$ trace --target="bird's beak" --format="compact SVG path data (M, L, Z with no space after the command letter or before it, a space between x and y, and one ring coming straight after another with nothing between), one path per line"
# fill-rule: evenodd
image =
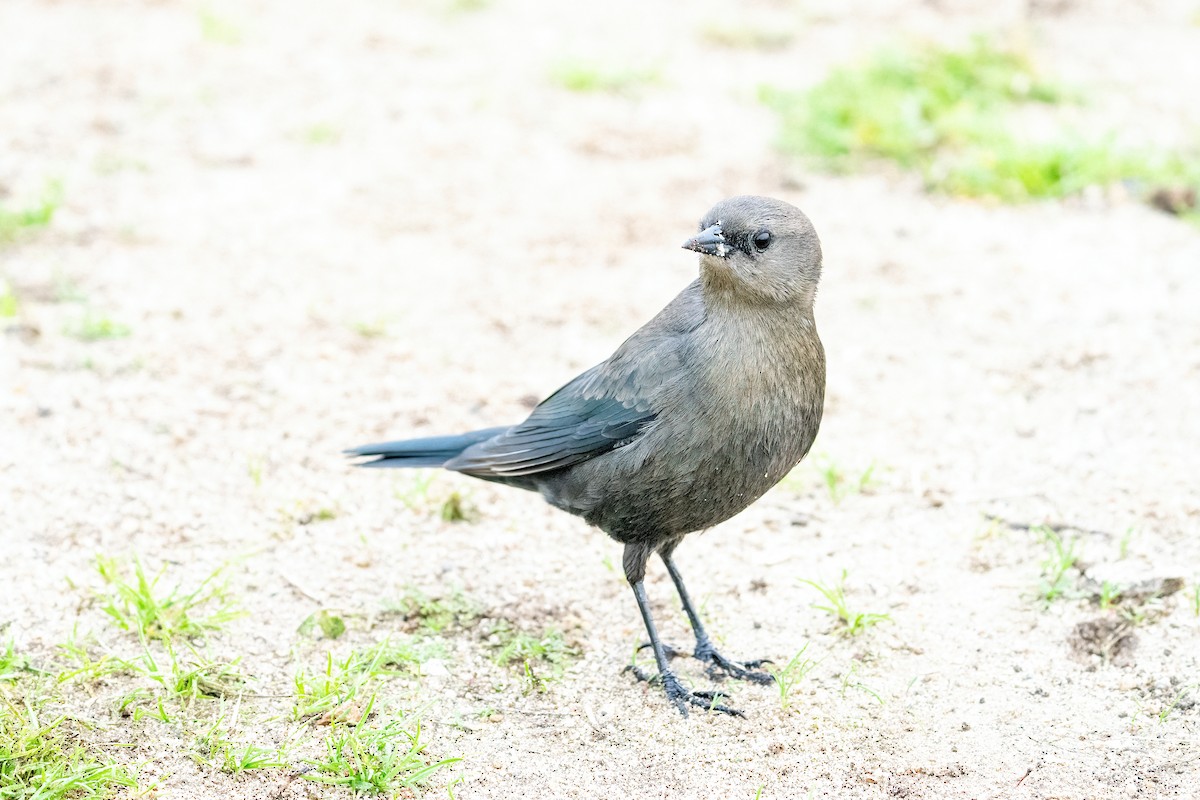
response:
M681 247L703 254L717 256L724 258L731 250L721 232L721 227L719 223L706 228L696 236L685 241Z

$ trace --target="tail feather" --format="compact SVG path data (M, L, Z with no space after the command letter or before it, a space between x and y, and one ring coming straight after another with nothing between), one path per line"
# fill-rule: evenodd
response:
M498 427L455 435L437 436L364 445L344 451L350 458L374 457L370 460L359 462L356 466L376 468L407 468L440 467L460 454L470 446L494 437L507 430L507 427Z

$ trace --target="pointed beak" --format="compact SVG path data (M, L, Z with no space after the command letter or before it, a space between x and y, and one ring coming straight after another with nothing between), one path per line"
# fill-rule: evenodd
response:
M698 235L687 240L683 243L682 247L703 254L725 257L731 250L721 232L721 227L719 223L702 230Z

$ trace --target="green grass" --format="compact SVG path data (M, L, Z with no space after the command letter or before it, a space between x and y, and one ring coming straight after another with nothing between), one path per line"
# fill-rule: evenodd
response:
M977 38L963 50L946 50L933 47L884 50L859 66L835 69L825 80L801 95L765 88L761 98L781 114L784 125L781 145L787 151L819 157L835 168L849 168L868 158L887 158L907 167L921 167L936 149L982 139L1004 109L1023 100L1050 102L1058 98L1057 90L1038 79L1025 56L998 48Z
M875 482L874 476L876 465L874 461L856 475L849 473L839 466L828 457L823 457L816 462L816 466L823 484L833 502L838 504L849 495L867 493Z
M336 711L352 703L371 678L370 671L351 667L347 660L335 661L333 652L326 654L325 666L320 670L300 669L294 674L293 683L295 700L292 711L292 718L298 720L321 714L329 714L334 717Z
M129 337L132 332L130 327L107 316L87 309L82 317L64 327L64 333L81 341L92 342L119 339Z
M16 692L0 684L0 797L4 800L79 800L108 797L118 787L137 787L133 771L103 754L79 743L77 735L68 729L71 723L66 715L47 713L48 701L31 689L27 692Z
M561 632L551 628L536 635L520 631L501 623L492 633L493 662L502 667L516 666L520 669L526 691L547 691L549 682L561 678L570 662L579 656L578 649L566 643Z
M14 643L10 640L0 655L0 681L13 681L37 672L27 657L16 652Z
M867 694L873 698L881 705L886 704L880 694L863 683L855 679L860 663L858 660L852 660L849 669L842 676L841 696L844 698L847 692L851 689L859 690Z
M333 613L326 609L321 609L307 617L300 625L297 630L300 635L312 638L338 639L346 632L346 625L342 616Z
M1148 154L1121 147L1113 133L1081 135L1062 130L1042 140L1023 139L1010 132L1015 112L1032 104L1053 104L1066 99L1062 90L1041 79L1025 54L975 38L969 46L955 50L931 46L884 50L858 65L836 69L810 91L796 93L763 86L759 97L779 114L782 125L780 147L786 152L810 157L836 172L859 169L873 161L886 160L923 174L929 187L960 196L989 197L1010 203L1067 196L1088 187L1127 181L1148 186L1200 186L1200 161L1177 154Z
M1121 588L1107 579L1102 582L1098 600L1100 608L1106 610L1110 608L1119 601L1121 594Z
M858 612L850 609L845 593L845 582L849 572L843 570L839 579L835 584L826 585L813 580L801 579L801 583L807 584L818 592L828 605L813 605L816 609L830 613L841 625L840 631L846 636L854 636L879 623L891 620L890 615L868 612Z
M452 491L440 507L440 516L443 521L450 522L469 522L477 520L479 515L475 506L463 495L457 491Z
M47 184L39 200L28 206L13 210L0 205L0 246L14 242L28 232L47 227L52 221L62 201L62 188L59 182L54 181Z
M791 697L798 684L817 666L818 661L804 657L809 645L807 643L781 668L771 670L771 675L779 692L781 709L786 712L790 710L791 704Z
M445 522L474 522L480 517L478 509L470 500L469 494L464 494L456 490L451 490L448 494L432 491L437 477L436 472L423 470L417 472L403 489L398 488L394 490L394 496L410 510L422 514L436 515Z
M1066 537L1046 526L1035 526L1029 529L1033 534L1041 536L1049 551L1042 565L1042 577L1038 592L1039 599L1048 604L1067 595L1072 589L1073 584L1068 575L1069 571L1076 566L1079 556L1077 539L1073 537Z
M352 651L343 659L335 659L333 652L327 653L324 666L317 670L302 668L296 671L293 680L295 701L292 712L293 719L302 719L320 714L326 714L333 718L354 713L353 704L375 680L386 678L419 676L424 662L446 655L440 642L394 639L388 638L368 647Z
M232 714L222 710L207 727L191 738L188 751L195 762L215 768L227 774L234 775L253 770L273 768L283 768L288 766L286 748L270 748L237 737L233 731L236 729L239 706L234 706Z
M9 282L0 277L0 318L11 318L16 317L19 311L20 305L19 299Z
M1160 724L1165 723L1178 705L1193 689L1200 688L1200 684L1184 686L1175 696L1170 703L1163 708L1158 715L1158 720Z
M978 142L970 150L950 159L943 174L933 174L934 181L939 188L953 194L972 197L993 197L1005 202L1015 203L1044 198L1055 198L1075 194L1090 186L1105 186L1125 181L1155 185L1178 182L1200 185L1200 171L1188 176L1189 165L1175 155L1155 159L1147 154L1121 148L1112 137L1092 141L1082 136L1065 134L1056 140L1045 142L1022 142L1007 138Z
M305 779L325 784L344 787L356 793L395 795L403 790L423 785L439 770L461 759L449 758L430 763L421 755L425 747L420 742L420 723L411 730L399 719L391 719L380 725L370 725L364 721L354 725L333 723L325 740L325 751L322 757L303 761L311 768L303 774ZM365 721L370 714L373 706L369 706L362 716Z
M1134 539L1139 533L1138 529L1134 526L1129 526L1122 535L1119 541L1118 550L1118 558L1122 560L1128 557L1131 545Z
M218 14L210 8L202 8L197 12L202 38L206 41L217 44L226 45L238 45L244 40L243 32L235 22Z
M303 130L301 137L306 143L313 145L334 145L341 141L343 133L340 127L333 123L327 122L313 124Z
M361 337L365 339L373 339L382 338L388 335L389 327L389 321L380 317L372 321L359 320L350 324L350 328Z
M629 93L660 82L661 78L658 69L646 67L632 67L628 65L615 65L572 58L555 62L550 68L549 74L553 83L569 91L580 93Z
M187 591L179 584L168 590L159 587L167 568L166 564L152 577L148 576L140 558L134 557L130 563L98 555L95 566L107 589L101 593L101 608L121 629L135 633L145 639L157 639L167 643L175 637L194 638L222 627L230 621L244 615L228 597L225 585L219 579L224 567L218 568Z
M1190 603L1194 616L1200 617L1200 582L1197 582L1193 587L1190 599Z
M428 634L440 633L449 628L462 628L470 626L478 620L480 613L477 605L459 591L452 592L444 597L434 598L414 586L406 588L399 598L385 601L384 610L390 613L397 614L422 632Z

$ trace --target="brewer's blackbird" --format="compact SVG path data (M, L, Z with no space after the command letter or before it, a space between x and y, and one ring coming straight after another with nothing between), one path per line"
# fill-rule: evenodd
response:
M743 510L787 474L811 448L822 417L825 379L825 354L812 313L823 258L818 237L806 215L788 203L763 197L741 196L721 201L701 220L699 233L682 246L699 253L700 276L608 358L550 395L521 424L459 434L367 445L346 452L355 457L375 457L362 467L440 467L475 477L538 492L553 506L579 516L624 545L623 568L636 597L667 697L686 715L688 704L735 714L714 691L687 691L670 668L669 659L678 654L659 640L643 585L647 559L657 551L671 577L695 635L694 657L706 662L709 675L769 682L760 661L737 663L716 652L671 556L685 535L718 524Z

